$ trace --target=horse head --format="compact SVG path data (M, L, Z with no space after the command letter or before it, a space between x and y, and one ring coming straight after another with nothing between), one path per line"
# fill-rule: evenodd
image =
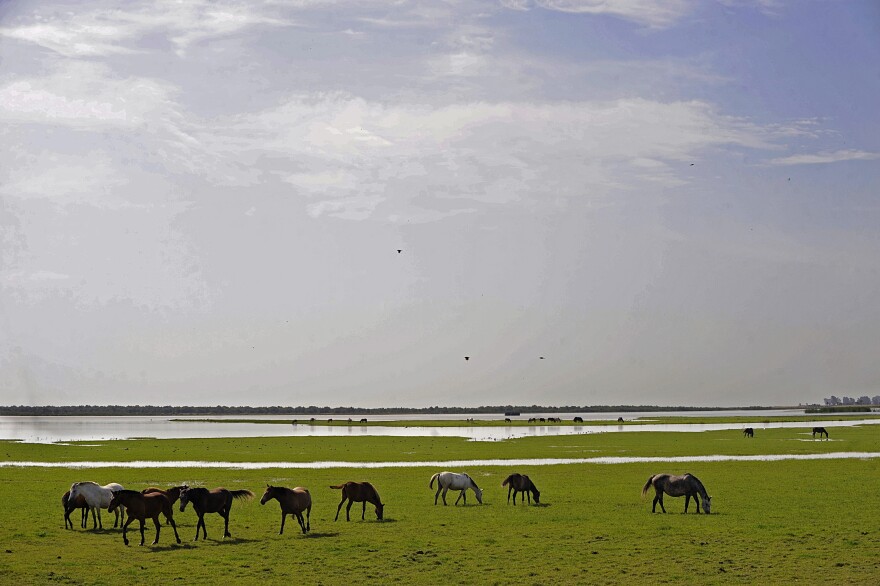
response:
M183 512L189 500L188 492L190 488L184 484L180 491L179 497L180 501L180 505L179 510Z
M536 504L540 504L540 492L537 488L532 485L532 495Z
M114 512L116 508L120 505L120 495L121 491L115 489L112 493L112 497L110 502L108 506L108 513Z
M272 494L276 488L268 484L267 483L267 488L262 497L260 501L260 505L264 505L272 498Z
M475 483L473 489L477 499L480 504L483 504L482 500L483 490L479 488L478 488Z
M707 495L703 498L703 500L702 505L705 513L710 514L711 501L711 497Z
M378 519L379 520L383 520L384 506L384 504L380 503L376 505L375 506L375 512Z

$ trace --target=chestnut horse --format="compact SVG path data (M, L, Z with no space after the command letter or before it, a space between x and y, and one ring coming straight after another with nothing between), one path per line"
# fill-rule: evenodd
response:
M366 503L369 502L375 506L375 511L376 515L379 520L383 519L384 504L382 504L378 493L373 485L368 482L356 482L350 481L340 485L331 485L330 489L342 489L342 499L337 508L337 512L334 521L338 520L339 513L343 504L348 500L348 504L346 508L346 520L350 522L350 510L354 502L362 502L362 520L364 519Z
M651 476L643 487L642 494L643 499L649 488L653 486L656 492L651 511L655 512L658 501L664 514L666 512L663 503L663 492L674 497L685 496L685 514L691 497L695 499L697 512L699 514L700 504L698 494L703 500L702 505L706 514L710 514L711 497L707 493L702 483L694 476L689 473L679 476L675 476L668 474L659 474Z
M528 476L515 473L510 475L502 482L502 486L508 486L508 497L507 502L510 503L511 492L513 492L513 503L515 506L517 493L524 493L523 497L528 498L529 504L531 504L531 496L533 496L536 504L539 504L540 492Z
M69 498L70 492L69 490L64 493L61 500L64 511L65 530L69 527L73 530L73 524L69 517L72 512L77 509L81 509L81 528L85 529L87 526L88 512L89 508L84 496L78 494L76 499L72 500Z
M249 499L254 496L252 492L245 489L231 491L221 487L210 491L205 488L191 488L184 486L180 491L180 512L184 511L187 504L192 501L193 508L198 516L196 535L194 541L198 541L199 529L203 531L203 539L207 539L204 517L205 513L218 513L225 519L224 537L232 537L228 530L230 510L234 499Z
M308 490L302 487L298 487L291 489L284 487L275 487L267 484L267 488L260 502L263 506L270 500L274 498L278 501L281 508L281 527L278 535L283 534L286 514L295 515L304 535L310 530L310 514L312 503L310 494ZM302 513L305 509L306 513L306 518L304 522Z
M143 494L133 490L116 490L113 495L107 512L112 512L119 506L125 507L128 517L122 527L124 545L130 545L127 536L127 528L135 519L139 520L141 539L140 545L144 546L144 524L146 518L151 518L156 528L156 536L151 545L156 545L159 539L160 531L159 514L162 513L166 517L166 522L172 526L177 544L181 543L173 517L173 508L168 498L160 493Z

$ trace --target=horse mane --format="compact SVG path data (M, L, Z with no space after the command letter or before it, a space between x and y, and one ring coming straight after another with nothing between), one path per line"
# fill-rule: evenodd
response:
M689 473L685 473L685 476L690 476L693 480L697 486L698 490L701 494L701 496L706 497L708 494L704 486L700 480L695 476Z
M472 483L474 487L474 488L479 489L479 487L472 477L465 473L464 476L466 476Z

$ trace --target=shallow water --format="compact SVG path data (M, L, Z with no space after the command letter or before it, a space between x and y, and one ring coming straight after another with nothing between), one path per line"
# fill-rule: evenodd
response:
M524 466L574 464L679 463L737 461L760 461L854 459L871 459L880 458L880 452L838 452L818 454L740 455L677 456L669 457L609 457L575 458L511 459L488 459L400 462L357 462L335 461L313 462L231 462L199 461L157 461L103 462L86 461L76 462L38 462L34 461L0 462L0 467L53 467L77 469L108 468L212 468L258 470L263 469L320 469L343 468L414 468L421 467L444 468L460 468L470 466Z
M803 410L773 411L658 412L638 414L632 413L625 414L625 419L630 420L640 414L645 418L664 416L754 416L754 422L746 423L603 425L545 425L490 427L468 426L461 415L448 416L424 415L418 419L462 420L462 427L422 427L362 426L355 422L347 427L305 423L295 425L250 423L219 423L203 421L172 421L173 417L0 417L0 440L17 440L29 443L45 443L79 441L99 441L142 438L170 439L187 438L336 436L349 437L372 436L462 437L474 441L495 441L528 437L624 432L696 432L718 430L737 430L750 426L757 430L783 427L804 429L805 434L815 425L830 427L863 424L880 424L880 419L853 418L848 420L817 422L810 421L762 423L763 418L773 415L803 415ZM399 420L402 416L369 417L373 421ZM291 420L286 416L250 417L250 419ZM550 414L570 421L575 414ZM485 415L483 420L499 420L504 415ZM598 420L607 420L608 414L588 414ZM514 419L520 421L539 414L528 414ZM345 417L333 416L337 422Z

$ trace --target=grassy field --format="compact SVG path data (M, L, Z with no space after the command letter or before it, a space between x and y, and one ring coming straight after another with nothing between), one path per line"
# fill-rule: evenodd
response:
M0 477L0 502L4 502L0 536L0 580L4 583L72 583L95 584L144 583L377 583L576 584L737 583L880 584L880 490L880 459L762 462L732 462L673 464L558 465L527 467L491 466L466 468L486 492L481 507L469 492L467 506L433 506L433 492L427 485L434 468L264 470L148 468L71 469L62 467L4 468ZM597 434L482 443L443 438L283 438L105 442L100 445L39 446L2 442L4 460L113 461L186 459L236 461L369 461L492 458L571 457L602 455L682 455L875 451L880 435L878 426L831 429L833 441L807 441L806 429L762 430L750 441L736 432ZM163 528L159 546L123 546L120 530L99 531L64 530L59 497L74 480L123 483L127 488L181 484L247 488L258 494L255 501L233 504L230 527L233 538L222 540L222 520L217 514L206 517L209 541L192 543L197 519L191 509L175 513L183 545L174 544L171 528ZM713 496L713 515L682 515L683 499L666 498L667 514L650 514L650 498L642 500L639 492L650 474L663 471L695 473ZM266 483L307 486L313 494L312 533L304 537L289 518L284 535L277 535L281 516L276 501L260 507L258 500ZM328 486L349 479L373 481L384 498L386 520L378 523L369 505L365 522L360 520L360 506L352 507L353 522L333 521L340 494ZM541 506L508 506L501 480L513 470L529 474L542 491ZM155 530L147 523L147 544Z

